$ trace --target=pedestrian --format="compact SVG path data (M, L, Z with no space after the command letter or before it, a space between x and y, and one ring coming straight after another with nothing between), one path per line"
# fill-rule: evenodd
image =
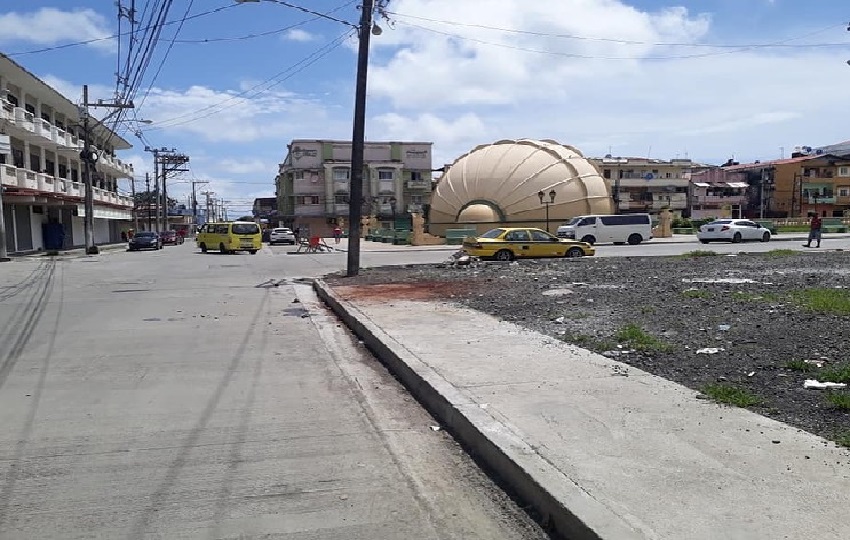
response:
M819 248L821 243L821 237L822 221L820 217L814 212L809 212L808 214L810 218L810 230L807 243L803 247L811 247L811 242L815 239L817 243L815 247Z
M336 244L339 244L342 234L342 229L338 226L340 225L336 225L333 230L333 234L335 241Z

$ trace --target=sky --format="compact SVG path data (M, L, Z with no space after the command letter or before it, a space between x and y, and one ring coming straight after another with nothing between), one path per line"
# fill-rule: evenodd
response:
M678 158L718 164L732 158L741 162L788 157L796 145L821 146L849 139L850 37L846 0L401 0L390 0L378 22L383 32L372 36L368 77L366 139L433 141L435 169L479 145L516 138L550 139L575 146L587 156L603 155ZM135 0L137 27L168 3L165 20L146 69L129 74L136 79L133 118L151 123L128 122L119 127L134 147L121 157L134 163L138 189L154 166L145 146L174 148L190 156L190 171L170 180L168 193L186 202L191 179L210 182L204 187L228 201L231 215L249 213L253 197L274 195L274 178L291 139L351 139L352 128L359 0L264 0L242 4L229 0ZM3 0L0 10L0 50L76 102L85 83L92 99L113 99L122 86L115 75L140 62L144 41L129 49L130 20L118 17L116 2L102 0ZM134 0L120 1L127 12Z

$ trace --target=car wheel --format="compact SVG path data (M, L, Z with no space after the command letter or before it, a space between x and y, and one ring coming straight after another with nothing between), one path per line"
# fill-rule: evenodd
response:
M199 246L202 253L206 253L207 252L207 248L206 244L202 242Z
M251 255L255 255L257 252L257 250L249 250L249 252Z
M735 243L740 243L742 240L742 235L738 232L737 232L733 235L732 240L732 242Z
M586 235L581 239L581 243L582 242L592 245L596 242L596 238L594 236L590 235Z
M223 243L220 243L219 248L220 253L223 254L228 254L228 251Z
M636 245L640 244L643 240L642 236L640 234L634 233L629 236L627 241L629 245Z
M771 237L770 233L768 232L764 232L761 239L762 242L769 242Z
M708 244L710 241L706 239L702 239L699 241L703 244Z
M513 260L514 256L513 252L507 249L503 249L496 252L494 258L499 261L509 261Z
M579 247L575 246L577 247L570 247L565 254L566 257L572 258L581 257L584 255L584 251Z

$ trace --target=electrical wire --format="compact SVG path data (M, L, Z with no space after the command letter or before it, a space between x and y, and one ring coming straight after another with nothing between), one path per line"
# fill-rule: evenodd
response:
M337 48L350 36L352 32L346 32L313 52L308 56L273 76L257 84L246 90L214 104L165 120L157 122L149 131L175 127L199 120L222 111L235 105L219 108L223 105L240 98L256 90L253 94L245 99L251 99L268 91L299 73L315 63ZM206 111L211 111L200 116L193 116ZM257 89L268 84L266 88L258 90Z
M624 45L643 45L663 47L691 47L714 48L730 48L734 49L745 48L750 49L770 47L787 47L800 48L823 47L848 46L850 42L838 43L823 43L790 45L788 42L810 37L838 27L842 27L846 24L830 25L810 33L776 42L771 43L737 44L680 43L672 42L653 42L615 38L596 37L571 34L551 33L505 28L479 24L435 19L394 12L386 11L387 15L454 26L482 29L532 36L602 42Z
M270 3L274 3L298 10L308 14L314 15L326 19L346 25L356 30L359 30L359 26L343 19L338 19L333 17L328 14L311 10L302 6L290 3L284 0L264 0Z
M489 41L438 30L417 24L400 21L401 25L417 28L429 32L461 40L507 49L569 58L582 59L611 60L642 60L646 61L657 60L691 59L745 52L757 48L753 46L742 46L738 48L712 52L683 55L641 56L605 56L563 52L517 46ZM785 42L800 39L804 36L790 38L770 44L762 44L758 46L762 48L767 47L778 46ZM825 31L822 29L814 33L819 33Z
M48 52L105 41L126 36L133 34L133 32L127 32L123 33L118 33L103 37L83 40L65 44L18 52L4 53L8 57L20 56ZM235 3L229 3L229 4L191 16L186 18L187 21L217 13L239 6L241 4ZM162 23L167 26L178 24L180 20L173 20ZM135 32L150 30L150 27L145 27L137 28Z

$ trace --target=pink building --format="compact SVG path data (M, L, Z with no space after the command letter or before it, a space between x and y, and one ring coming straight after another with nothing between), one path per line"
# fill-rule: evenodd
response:
M715 168L693 173L691 179L690 201L691 219L698 219L716 217L725 217L738 218L742 217L748 201L747 191L749 187L746 173L740 172L727 171L720 168Z

